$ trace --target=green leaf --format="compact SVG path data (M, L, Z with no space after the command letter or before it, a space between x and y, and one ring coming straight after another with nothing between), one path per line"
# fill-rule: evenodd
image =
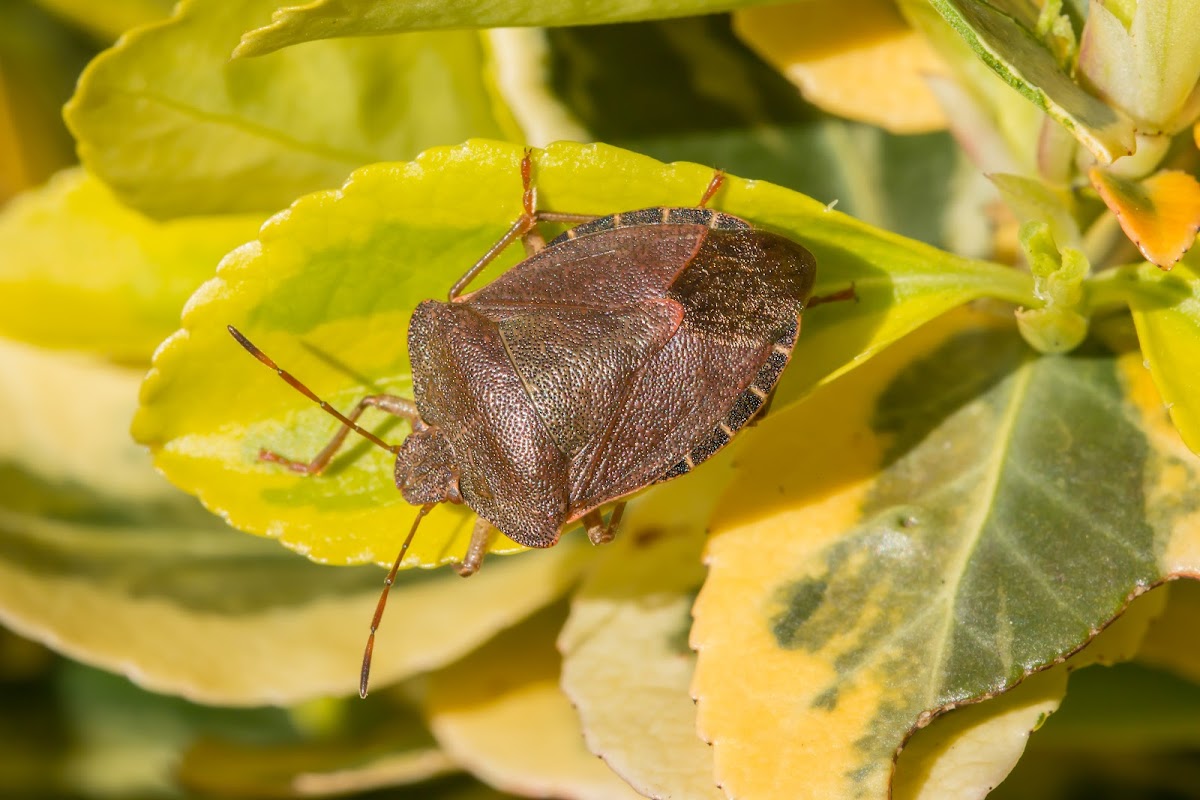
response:
M78 142L80 158L89 170L110 185L124 202L153 216L274 211L300 194L340 183L351 170L365 163L411 157L425 147L470 136L502 136L511 126L483 80L484 56L477 33L445 32L316 44L261 60L229 62L239 31L268 16L276 1L257 0L232 6L213 0L185 0L170 20L136 30L89 64L65 113Z
M1039 221L1022 224L1020 231L1020 240L1035 281L1035 291L1044 304L1043 308L1018 310L1016 316L1023 337L1038 351L1050 354L1067 352L1077 347L1087 335L1088 321L1081 311L1084 292L1083 283L1090 266L1082 252L1075 247L1063 246L1060 250L1051 234L1052 227L1049 223Z
M1079 63L1080 72L1102 95L1136 119L1145 132L1172 134L1194 121L1197 110L1193 96L1200 78L1200 5L1193 2L1137 2L1132 10L1131 18L1122 20L1103 2L1090 6Z
M29 789L13 796L178 798L175 770L183 753L200 735L234 736L246 741L290 742L300 737L286 710L277 708L229 709L206 707L142 690L122 677L67 662L58 665L52 682L46 682L38 711L42 718L41 727L60 731L55 757ZM0 730L7 726L9 703L5 697L5 714L0 717Z
M7 344L0 347L0 479L0 623L82 661L127 674L143 686L205 702L238 705L287 702L355 691L363 645L384 576L378 569L322 567L266 541L235 532L163 481L151 467L146 453L129 441L124 427L133 410L140 373ZM373 676L376 687L449 662L565 591L577 576L580 552L568 545L542 556L495 565L467 583L452 575L404 575L391 592L390 611L375 648Z
M304 42L335 37L366 36L407 31L459 28L537 27L597 24L710 14L755 4L763 0L674 0L664 3L659 0L620 0L602 3L556 2L529 2L485 3L478 0L389 0L382 2L367 0L316 0L302 5L283 5L273 14L270 23L246 32L234 52L234 57L257 56Z
M159 224L121 205L102 183L78 169L61 173L45 186L18 198L0 212L0 236L6 255L0 263L0 334L46 347L86 350L124 362L148 362L156 346L176 329L185 300L212 274L222 255L254 236L263 218L258 215L236 215L187 219Z
M416 514L393 486L391 454L361 444L323 475L307 480L257 459L263 446L297 458L317 453L339 425L240 349L225 330L232 323L279 363L335 405L346 409L367 392L410 393L405 342L409 317L419 300L440 296L510 225L520 212L519 146L483 141L428 151L411 164L379 164L358 171L341 191L307 196L263 228L259 241L232 253L188 305L181 330L160 349L142 391L143 406L134 421L134 436L154 449L156 463L170 478L241 529L274 536L320 560L342 563L393 560L397 540ZM804 243L818 258L818 294L856 286L859 301L825 305L806 315L801 345L776 397L779 408L927 320L975 297L989 294L1034 305L1028 276L998 266L965 260L869 227L792 191L730 177L714 204ZM559 143L535 155L540 207L599 215L658 205L694 205L712 170L692 164L667 165L608 146ZM431 513L405 564L435 565L462 558L472 525L466 510L456 506ZM494 275L518 258L511 249L485 275ZM492 550L512 551L517 547L498 536ZM391 424L379 431L393 440L404 433Z
M746 785L771 785L791 797L885 797L894 754L914 729L955 706L995 695L1080 648L1123 611L1130 598L1175 575L1195 575L1200 567L1200 460L1184 451L1142 397L1149 382L1135 352L1118 359L1094 346L1054 358L1033 356L1008 327L979 315L957 314L906 343L917 357L900 372L858 371L856 391L837 393L837 405L822 409L819 394L789 417L792 429L740 451L741 475L727 492L706 557L711 571L694 609L692 640L700 653L695 681L702 733L714 743L717 778L728 792L749 797ZM825 731L820 742L796 739L801 730ZM774 754L769 769L758 755L766 748Z
M162 19L170 15L174 3L169 0L110 0L102 4L97 4L88 0L35 0L38 4L107 40L111 41L132 28Z
M373 693L369 704L358 699L318 701L317 713L330 721L290 741L247 741L247 736L206 736L191 743L177 767L179 783L204 797L238 798L343 796L357 792L418 783L457 770L455 764L437 746L418 712L393 694ZM307 707L293 714L303 721Z
M756 56L731 30L728 17L712 16L622 25L547 29L549 93L597 140L666 161L687 160L718 167L747 178L764 179L808 195L872 225L960 253L982 255L990 251L991 235L982 209L995 198L985 181L966 178L969 168L952 138L944 133L909 136L890 135L881 129L824 115L802 100L794 85ZM521 114L523 93L510 92L505 95L526 128L532 127Z
M1065 72L1049 49L1032 32L1035 21L1023 19L1024 7L1011 0L997 0L993 4L975 0L931 0L935 8L989 67L1036 105L1075 134L1077 139L1105 164L1135 151L1134 122L1121 111L1110 107L1084 90Z

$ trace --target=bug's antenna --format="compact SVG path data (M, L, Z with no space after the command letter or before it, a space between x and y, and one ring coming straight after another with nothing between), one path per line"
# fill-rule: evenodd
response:
M371 432L361 427L318 396L291 374L278 366L275 362L252 343L231 324L226 328L239 344L258 360L273 370L288 384L319 405L320 408L336 418L343 424L376 445L395 454L399 451L399 446L387 443Z
M400 549L399 553L385 580L372 620L368 637L364 652L361 670L359 691L360 697L366 699L368 692L369 676L376 632L379 627L389 593L397 575L398 571L420 523L424 517L436 504L431 503L421 506L410 530Z

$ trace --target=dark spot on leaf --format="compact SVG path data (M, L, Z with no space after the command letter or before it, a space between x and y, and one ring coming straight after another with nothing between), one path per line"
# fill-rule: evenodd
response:
M772 618L772 632L779 646L788 649L794 649L800 645L798 633L801 627L805 624L818 608L823 600L828 587L825 580L807 579L782 587L779 593L783 609Z
M832 686L816 696L811 703L812 707L828 711L832 711L836 708L839 693L837 688Z
M633 540L633 546L639 548L646 548L662 538L666 533L664 529L660 527L651 527L635 532Z

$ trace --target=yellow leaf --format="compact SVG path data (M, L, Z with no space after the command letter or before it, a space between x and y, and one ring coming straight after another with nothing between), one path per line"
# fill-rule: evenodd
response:
M214 273L222 255L255 236L264 216L251 214L194 217L158 223L121 204L105 185L79 168L61 171L45 186L21 195L0 213L0 237L5 255L0 264L0 334L46 347L86 350L127 363L147 363L156 347L177 328L186 299Z
M560 660L553 643L562 621L561 611L548 611L518 626L451 666L430 676L426 711L432 731L444 750L479 778L501 790L537 797L556 797L568 800L617 800L641 797L585 748L577 717L558 686Z
M947 122L936 99L924 81L927 74L946 74L946 66L924 39L907 25L891 0L848 0L844 2L802 2L789 5L748 8L734 12L735 29L742 39L799 87L808 101L836 115L879 125L895 133L918 133L944 128Z
M675 482L632 502L617 538L571 600L571 613L558 642L563 656L562 685L579 714L590 749L645 796L713 800L725 797L714 780L711 749L696 734L696 709L688 691L696 657L688 647L691 603L705 575L699 558L708 519L726 484L732 479L738 451L744 438L769 434L773 421L769 418L691 474L688 482Z
M316 696L354 693L367 629L384 577L380 569L321 567L274 544L233 530L156 474L147 453L129 440L125 428L134 408L141 373L0 342L0 489L0 624L81 661L123 673L145 688L223 705L283 704ZM564 592L574 582L589 548L573 541L534 557L506 560L465 581L453 574L410 573L397 581L376 647L373 675L376 687L445 664Z
M1195 242L1200 225L1200 183L1191 175L1182 171L1165 170L1141 181L1128 179L1094 166L1089 172L1090 180L1106 204L1117 217L1126 234L1148 260L1168 271Z

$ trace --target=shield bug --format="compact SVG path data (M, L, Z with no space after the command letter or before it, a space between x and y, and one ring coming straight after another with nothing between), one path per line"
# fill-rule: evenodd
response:
M263 449L259 457L305 475L320 474L352 430L396 455L395 480L405 499L421 508L388 576L370 627L359 691L365 697L373 642L389 589L423 516L438 502L466 503L480 517L458 571L467 576L479 568L493 527L525 547L555 545L565 526L579 521L594 544L611 540L628 495L652 484L682 476L723 447L765 405L791 354L804 308L817 302L853 296L853 289L825 298L810 298L816 266L812 253L793 241L706 206L724 181L717 171L695 207L656 207L599 217L536 210L530 150L521 161L523 212L501 239L451 287L447 301L425 300L414 311L408 337L414 397L367 395L346 415L332 408L230 326L230 332L243 347L342 423L337 434L311 462L296 461ZM408 419L412 433L399 445L388 444L356 423L368 407ZM521 238L528 257L484 287L466 293L469 283L501 252ZM576 224L546 245L536 225L542 222ZM607 522L600 508L617 501Z

